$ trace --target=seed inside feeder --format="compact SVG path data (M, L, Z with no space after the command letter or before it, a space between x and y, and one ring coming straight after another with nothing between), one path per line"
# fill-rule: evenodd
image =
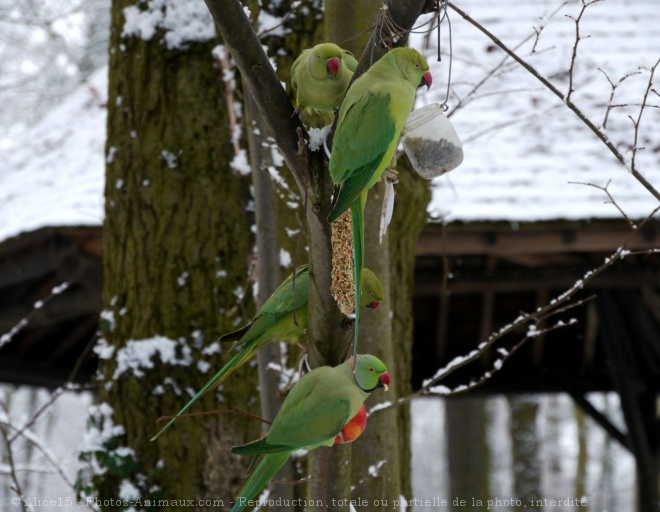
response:
M414 111L409 116L403 131L403 146L416 172L425 179L431 179L450 171L459 166L463 160L463 152L461 143L449 119L444 115L442 104L433 104Z

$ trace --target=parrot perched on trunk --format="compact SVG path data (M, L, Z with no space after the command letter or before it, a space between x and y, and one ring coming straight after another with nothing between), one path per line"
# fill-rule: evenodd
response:
M245 509L274 476L293 452L303 448L312 450L320 446L330 446L334 444L337 435L350 419L354 418L370 393L380 387L387 389L390 383L390 378L384 363L374 356L361 354L334 368L326 366L317 368L302 377L294 386L284 401L266 436L249 444L232 448L231 453L260 456L261 460L253 462L251 474L234 502L231 512L238 512ZM355 360L355 369L350 367Z
M426 59L413 48L396 48L387 53L351 85L340 107L329 164L329 172L336 187L332 210L327 221L332 222L350 208L353 228L353 249L356 304L360 295L364 262L364 235L363 214L368 190L379 181L393 159L401 132L413 107L417 87L425 85L429 88L433 82ZM355 310L354 354L357 353L359 310Z
M204 394L222 382L232 373L255 355L257 351L271 341L286 341L292 343L300 343L304 340L307 323L307 311L309 276L309 265L303 265L296 270L294 283L293 274L287 277L258 311L251 323L233 332L220 337L220 341L236 341L235 346L240 348L239 352L216 373L207 383L178 413L177 417L183 413ZM383 287L379 279L369 269L365 269L365 284L360 305L370 310L377 308L384 295ZM171 419L152 439L152 441L159 437L177 418Z
M341 104L358 63L351 53L332 43L324 43L303 51L293 64L291 70L291 85L295 96L296 110L304 124L310 127L319 128L332 123L334 119L334 110Z

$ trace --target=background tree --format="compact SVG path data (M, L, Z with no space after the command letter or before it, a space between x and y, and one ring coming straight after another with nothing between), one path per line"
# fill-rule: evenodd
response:
M243 416L229 415L180 420L163 443L147 444L155 427L153 420L162 412L177 411L188 391L200 388L207 379L207 359L214 337L247 319L252 308L246 295L253 217L244 215L250 200L244 155L237 133L237 112L230 99L235 90L244 100L256 189L263 174L278 171L255 151L269 141L254 136L253 128L262 116L300 188L300 205L307 198L306 222L312 272L310 344L312 365L339 363L347 347L344 321L329 293L330 229L326 221L332 188L321 152L292 156L292 143L298 144L300 126L278 80L264 80L255 73L243 73L242 82L261 86L241 91L230 77L227 54L216 48L211 34L180 40L186 31L168 24L168 12L117 1L113 4L107 156L106 217L104 228L104 317L100 375L102 404L92 419L92 429L114 428L112 437L104 440L104 449L83 454L91 464L109 469L88 477L103 497L151 495L170 499L211 498L230 501L242 480L246 461L228 454L226 447L257 437L259 425ZM411 485L400 464L409 454L406 417L393 410L380 416L387 429L373 425L374 435L366 439L356 473L365 475L374 453L388 461L372 490L363 478L361 496L398 498ZM322 490L335 499L350 497L350 473L343 470L351 447L339 447L325 455L323 464L312 462L315 475L324 474L323 484L312 484L310 492L317 500ZM365 323L365 347L389 362L402 390L409 367L395 365L393 354L404 350L393 346L389 318L392 308L386 300L370 329ZM257 400L254 376L248 369L221 388L221 403L255 407ZM235 48L233 37L245 43L241 51L248 56L252 44L258 44L259 58L266 59L262 49L250 26L240 3L233 6L241 17L228 34L221 31L230 50ZM262 246L263 220L274 206L273 197L255 195L258 249L263 258L279 244L295 251L285 236ZM299 34L310 34L315 17L305 16L283 40L287 58L292 59L304 48L319 42ZM368 241L368 262L388 283L388 246ZM413 250L398 259L397 276L412 282ZM367 14L375 20L377 6L366 2L362 22L363 42L367 37ZM416 230L400 228L404 247L414 247ZM143 26L143 13L161 17L151 33ZM260 277L271 270L273 260L257 257ZM262 302L277 279L265 280L258 299ZM287 131L273 130L272 119L284 119ZM218 408L209 395L199 408ZM278 97L264 109L263 94ZM208 361L215 367L226 359L224 354ZM243 71L240 53L232 52L239 69ZM292 202L280 189L278 202ZM273 16L281 6L263 6ZM223 10L224 21L232 20L231 9ZM421 2L409 19L410 24L421 11ZM410 331L410 323L403 323L398 332ZM187 467L186 478L173 468ZM409 299L397 303L410 311ZM371 222L370 231L378 230L378 220ZM280 224L291 229L291 217ZM384 50L378 41L375 58ZM284 181L279 186L295 195ZM190 372L189 366L196 364L200 372Z
M138 30L129 34L130 21L140 22L141 11L130 1L115 1L112 10L113 29L110 44L110 69L103 271L104 275L102 341L109 353L100 353L99 399L106 414L92 419L100 431L114 424L113 437L104 440L103 449L86 454L92 468L103 468L90 478L101 499L135 496L174 499L219 499L227 503L239 489L248 461L228 454L226 447L258 437L261 426L252 419L234 413L180 420L161 440L150 444L158 415L177 412L190 394L208 380L211 370L227 361L229 352L215 342L218 336L250 318L252 309L247 279L253 238L251 227L255 220L249 210L249 180L230 165L234 156L225 93L232 83L215 62L212 51L218 43L211 30L194 40L178 39L195 17L182 20L178 31L167 27L164 17L154 34ZM256 373L247 368L237 373L231 384L202 398L200 409L213 410L229 403L257 413ZM208 16L202 3L198 16Z

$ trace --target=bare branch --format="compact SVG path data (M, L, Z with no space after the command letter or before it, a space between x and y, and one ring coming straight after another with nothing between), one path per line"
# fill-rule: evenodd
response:
M606 78L610 85L611 91L602 125L603 129L606 129L608 120L609 114L612 108L625 106L623 105L615 105L612 103L617 89L626 79L630 77L642 73L638 71L624 75L616 84L612 81L607 73L601 68L597 68Z
M533 27L535 34L535 40L531 49L530 54L536 54L536 48L539 42L541 33L544 29L546 25L542 24L539 28ZM548 20L555 16L556 14L568 4L568 1L565 1L557 7L547 18Z
M0 348L12 340L15 335L28 325L30 321L48 302L71 286L74 280L66 281L52 288L51 293L43 299L36 302L33 307L27 315L14 325L10 331L1 335L0 338Z
M260 31L256 36L261 39L263 37L267 35L271 32L282 26L284 26L303 3L303 0L297 0L291 4L291 9L281 18L280 22L274 25L264 29Z
M577 56L577 51L579 43L582 38L580 35L580 22L584 13L589 6L602 0L593 0L589 2L582 0L582 7L577 18L567 15L566 16L574 21L575 25L575 39L573 47L570 65L568 74L569 76L569 85L566 97L566 101L569 101L573 91L574 68Z
M502 41L453 3L448 3L448 5L468 22L474 26L483 33L501 49L511 57L546 87L565 104L601 141L624 167L629 168L625 158L608 138L606 134L599 129L571 100L566 98L549 80L542 75L532 66L519 56L502 42ZM636 170L632 170L633 175L654 197L660 201L660 192L638 172Z
M633 221L628 217L624 211L618 204L613 197L609 191L608 188L611 182L610 179L604 187L591 183L577 182L573 182L569 181L568 184L577 184L594 187L606 193L609 199L609 201L604 202L607 204L613 204L619 211L628 223L631 229L635 229L635 225Z
M11 483L10 487L15 493L20 501L24 512L28 512L31 510L27 505L23 496L23 491L16 472L16 467L13 456L13 450L8 433L8 427L0 424L0 434L5 442L6 450L5 456L7 459L9 470L9 475L11 479ZM8 410L7 412L4 402L2 405L6 416L8 417Z
M305 181L305 171L302 159L298 156L298 145L297 130L304 130L298 116L293 115L294 109L244 11L242 4L237 0L205 0L223 39L231 53L241 74L243 82L248 88L271 134L281 151L284 158L302 191Z
M638 148L638 144L639 128L644 111L646 106L649 93L652 90L654 73L660 62L659 58L652 67L651 66L649 79L638 114L637 119L633 120L634 128L634 140L632 149L631 168L633 175L637 177L639 174L636 168L636 156Z
M532 323L526 337L510 349L497 349L506 359L527 340L540 334L567 325L560 322L549 328L540 331L535 327L541 321L566 310L580 305L594 297L591 296L571 304L570 300L591 281L613 265L632 253L626 248L641 230L660 210L659 205L641 222L636 227L624 244L620 247L597 268L587 272L570 288L554 298L546 305L531 313L522 313L512 322L491 335L487 340L482 342L467 355L456 357L445 366L437 371L434 376L426 381L420 389L413 393L399 399L396 403L390 404L382 409L400 405L409 401L415 397L428 393L430 389L456 370L480 358L486 350L493 346L495 342L519 328ZM504 362L500 359L495 368L473 383L442 393L453 394L467 391L485 382ZM649 254L660 252L656 250L645 250L638 253Z
M222 79L225 83L225 100L228 116L229 129L231 136L231 140L235 156L238 156L241 150L240 143L238 117L234 103L234 91L233 80L229 78L234 74L231 65L231 57L228 51L221 51L222 55L216 55L216 59L223 73Z

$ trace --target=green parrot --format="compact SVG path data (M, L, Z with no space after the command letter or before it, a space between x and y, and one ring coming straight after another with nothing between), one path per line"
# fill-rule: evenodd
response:
M323 366L315 369L305 375L291 389L266 436L249 444L232 448L231 453L249 455L262 456L260 460L253 461L250 475L235 501L230 512L239 512L252 505L250 501L264 488L294 451L305 448L311 451L320 446L331 446L342 429L358 413L369 394L382 386L386 391L391 381L385 365L376 356L361 354L356 357L355 369L351 368L353 357L336 367Z
M358 63L351 53L332 43L324 43L303 51L293 64L291 68L291 86L295 95L296 113L300 115L304 124L310 127L319 128L332 123L334 119L334 110L341 104Z
M293 274L288 276L257 312L251 323L233 332L220 336L220 341L235 341L235 347L240 347L239 352L216 373L207 383L179 412L176 417L172 418L151 440L155 440L182 414L203 395L221 383L232 373L255 355L257 351L271 341L286 341L292 343L300 343L304 341L307 324L307 309L309 278L309 265L303 265L296 270L294 283ZM360 306L372 310L378 307L384 296L383 286L375 274L367 268L365 274L364 292L361 297Z
M353 228L355 295L356 299L361 296L362 274L364 263L364 233L363 216L368 190L379 181L390 164L396 150L401 132L413 107L417 88L425 84L429 89L433 81L427 62L419 52L411 48L396 48L387 53L351 85L340 108L329 165L329 171L336 188L332 210L327 219L332 223L350 207ZM357 353L359 310L355 310L354 354Z

